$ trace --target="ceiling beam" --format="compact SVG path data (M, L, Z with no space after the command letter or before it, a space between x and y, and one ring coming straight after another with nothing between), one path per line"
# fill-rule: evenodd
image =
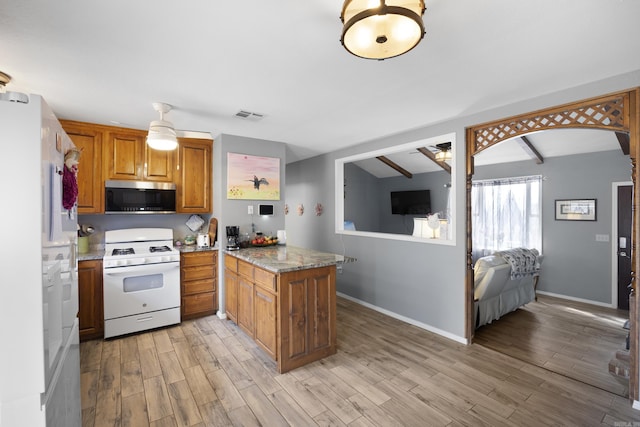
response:
M390 167L403 175L408 178L411 179L413 175L408 171L397 164L391 160L384 156L377 156L376 158Z
M529 139L525 136L521 136L519 139L519 144L528 155L534 160L536 164L540 164L544 163L544 160L540 153L537 151Z
M434 153L433 153L428 149L424 147L421 147L417 148L417 152L418 151L430 159L437 164L443 169L450 174L451 174L451 167L446 162L437 160Z
M629 134L624 132L615 132L617 138L620 145L622 151L624 155L629 155L630 153L630 141Z

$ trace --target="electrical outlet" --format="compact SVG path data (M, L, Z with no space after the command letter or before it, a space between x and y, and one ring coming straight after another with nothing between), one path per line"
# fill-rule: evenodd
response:
M248 213L249 215L253 215L254 211L254 206L252 205L248 205Z

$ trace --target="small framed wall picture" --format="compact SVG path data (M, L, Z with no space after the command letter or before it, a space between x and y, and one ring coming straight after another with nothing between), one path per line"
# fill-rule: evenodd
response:
M560 199L555 201L555 220L580 221L596 221L597 219L596 199Z

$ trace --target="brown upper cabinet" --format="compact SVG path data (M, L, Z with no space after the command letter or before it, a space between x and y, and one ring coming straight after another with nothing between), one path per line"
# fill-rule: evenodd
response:
M176 183L176 213L210 213L212 208L212 159L213 141L205 139L179 138L179 148L174 151L165 151L153 150L146 145L146 131L65 120L61 120L62 126L78 148L82 149L78 178L78 213L83 214L104 213L104 189L106 180L123 180L172 182Z
M104 182L102 178L102 144L104 132L100 129L90 124L61 120L62 125L66 132L72 140L76 147L82 151L77 179L78 183L78 197L77 201L78 213L83 214L94 214L104 212Z
M150 149L146 143L146 131L127 129L108 130L103 152L104 180L124 180L147 181L174 182L175 156L175 151L161 151Z
M175 181L177 186L177 194L176 207L177 211L184 213L206 213L211 212L211 199L212 169L211 165L213 141L204 139L180 138L178 152L178 173Z

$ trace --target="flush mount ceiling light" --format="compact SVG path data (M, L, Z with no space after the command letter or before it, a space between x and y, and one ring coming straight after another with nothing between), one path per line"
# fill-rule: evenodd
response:
M149 127L149 132L146 141L149 146L153 149L165 151L173 150L177 148L178 144L175 130L171 122L164 120L164 114L169 112L172 108L169 104L161 103L153 103L153 108L160 113L160 120L152 121Z
M439 150L435 155L436 160L441 161L447 161L452 159L451 147L451 143L449 142L445 142L447 143L436 144L436 146Z
M5 101L16 102L25 104L29 102L29 97L25 94L18 92L6 91L5 86L11 82L11 76L1 71L0 72L0 100Z
M382 60L404 54L416 46L424 36L425 32L422 18L425 8L423 0L345 0L340 18L344 24L341 40L342 45L353 55L364 58Z
M0 90L3 91L4 91L4 87L11 81L11 76L1 71L0 72Z

